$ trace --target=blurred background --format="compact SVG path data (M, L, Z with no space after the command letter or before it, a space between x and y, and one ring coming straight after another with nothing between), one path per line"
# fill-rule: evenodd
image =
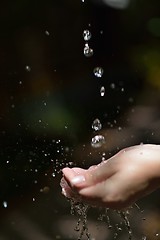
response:
M160 144L160 0L129 0L82 0L66 0L52 0L40 1L23 0L9 1L1 1L0 14L0 154L0 181L1 185L0 196L0 240L29 240L78 239L78 233L74 231L77 217L70 214L70 203L61 195L60 180L62 175L60 170L66 166L77 166L86 167L101 162L102 157L108 158L121 149L135 144L148 143ZM135 239L160 239L160 215L159 190L137 203L144 212L133 208L130 219ZM98 222L99 210L91 209L88 214L88 226L93 240L113 239L114 231L109 230L105 222ZM103 127L99 134L105 135L106 143L100 148L92 148L90 142L95 133L92 128L92 123L96 118L100 119ZM92 35L88 45L93 49L93 56L89 57L84 56L84 46L83 31L88 29ZM94 77L93 70L96 66L103 68L105 74L100 78ZM127 230L119 234L119 239L128 239ZM111 213L111 218L113 225L121 221ZM100 93L101 85L106 89L103 98ZM85 235L83 239L88 239Z

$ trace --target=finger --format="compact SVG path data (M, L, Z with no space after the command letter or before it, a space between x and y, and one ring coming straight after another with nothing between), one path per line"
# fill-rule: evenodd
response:
M75 192L77 188L78 190L82 185L83 187L83 182L85 182L85 172L87 171L81 168L71 168L73 169L68 168L64 168L62 171L65 179L70 187L71 187ZM81 183L79 186L78 183L81 182Z
M64 176L69 185L73 188L78 190L79 189L86 188L86 187L94 185L100 182L104 181L108 178L109 178L116 173L117 169L117 161L119 158L119 154L116 154L111 158L98 165L88 169L89 170L85 170L80 168L71 168L73 169L68 168L64 168L63 171Z
M62 171L64 178L70 187L72 187L71 184L71 179L75 178L77 174L74 172L76 171L74 171L70 168L66 168L62 169Z
M78 189L79 188L86 188L86 187L94 185L100 182L104 181L109 178L116 173L117 169L117 165L118 155L115 155L115 156L104 162L96 166L90 167L88 170L80 171L78 176L73 177L75 178L70 178L71 184L73 186Z
M72 169L75 173L80 175L81 173L82 175L85 174L86 170L81 168L76 167L72 168Z
M78 175L82 174L83 175L84 174L86 170L81 168L76 167L72 168L65 167L67 168L63 168L62 171L65 177L69 179L71 179Z
M78 192L81 197L83 201L90 205L95 206L109 207L110 208L117 209L122 207L122 202L117 199L115 193L114 189L115 185L113 181L112 183L112 180L108 180L106 184L106 182L102 182L90 187L81 189L79 192ZM114 196L115 194L115 198Z
M126 181L126 178L121 174L117 173L110 178L105 181L99 183L95 185L90 186L86 188L81 189L78 193L82 198L85 201L92 204L94 203L98 206L102 206L109 207L115 209L120 209L128 206L132 203L137 199L137 196L133 193L135 192L134 179L129 177L128 181Z

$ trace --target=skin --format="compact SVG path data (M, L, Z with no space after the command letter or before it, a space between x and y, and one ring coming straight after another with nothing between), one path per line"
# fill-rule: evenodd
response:
M122 209L127 207L131 205L136 201L160 187L160 145L144 144L146 145L139 145L127 148L122 150L115 155L109 159L95 166L91 166L89 169L75 168L65 168L62 170L63 176L62 193L67 197L71 197L85 202L91 205L95 206L99 206L108 207L114 209Z

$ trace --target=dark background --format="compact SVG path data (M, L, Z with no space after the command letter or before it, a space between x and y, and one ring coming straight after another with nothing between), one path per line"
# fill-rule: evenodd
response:
M86 167L101 162L103 152L107 158L121 149L135 144L146 143L160 143L160 113L159 109L160 99L160 1L152 0L131 1L127 9L118 9L110 7L97 1L64 0L40 1L23 0L9 1L1 1L0 14L0 153L0 240L23 240L78 239L78 234L73 230L77 219L70 215L70 204L61 194L60 182L61 176L61 169L65 166L79 166ZM147 235L148 239L159 239L158 232L160 228L160 217L159 192L157 191L139 202L146 216L147 221L142 221L137 209L130 216L136 239L143 235ZM94 240L113 239L113 235L109 231L106 226L102 226L103 234L99 235L102 230L96 228L98 212L91 210L89 225ZM94 133L91 127L95 118L99 118L104 126L100 132L106 139L106 144L100 149L92 149L90 143ZM92 37L88 44L94 49L94 55L87 59L83 54L84 43L83 34L84 29L90 30ZM104 76L100 79L95 77L92 70L98 66L104 68ZM100 86L105 86L105 97L100 96ZM118 222L117 217L112 218L113 223ZM127 235L121 235L122 239L127 239Z

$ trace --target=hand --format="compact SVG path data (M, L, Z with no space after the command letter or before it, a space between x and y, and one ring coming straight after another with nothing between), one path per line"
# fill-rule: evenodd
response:
M64 180L63 181L62 192L65 196L70 197L81 200L95 206L100 206L109 207L115 209L121 209L127 207L133 203L140 198L153 191L160 186L160 145L151 145L147 144L145 145L139 145L124 149L109 159L95 166L91 167L87 170L80 168L64 168L63 170Z

